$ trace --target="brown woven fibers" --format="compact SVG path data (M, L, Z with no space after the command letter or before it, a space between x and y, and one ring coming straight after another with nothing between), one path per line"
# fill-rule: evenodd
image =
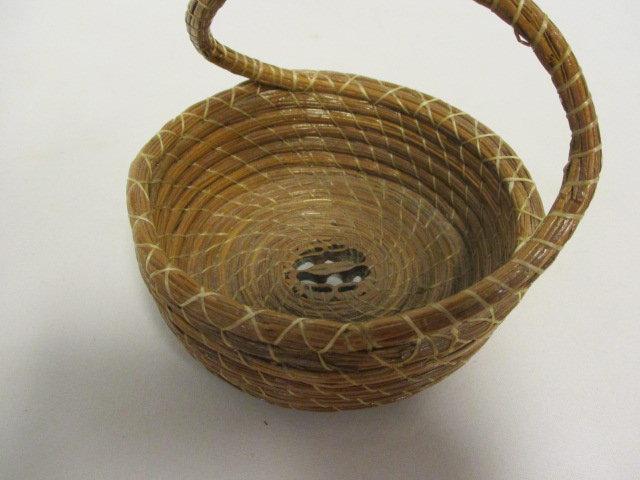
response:
M128 188L128 205L141 273L168 324L195 357L231 384L278 405L311 410L341 410L385 404L414 393L450 374L476 352L520 299L532 282L550 265L579 222L594 193L600 168L601 148L595 111L578 63L559 31L531 0L479 0L515 28L520 41L531 46L557 86L573 133L570 156L559 196L547 216L524 164L502 139L474 119L442 101L412 90L360 76L329 72L285 70L236 53L210 37L209 25L224 0L193 0L186 18L194 45L209 61L252 79L193 106L163 127L132 163Z

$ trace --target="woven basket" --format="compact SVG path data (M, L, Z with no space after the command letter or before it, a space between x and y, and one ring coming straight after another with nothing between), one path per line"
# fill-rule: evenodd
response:
M281 406L312 410L343 410L381 405L412 395L457 370L477 351L570 238L594 195L601 164L601 144L595 110L579 65L559 30L531 0L477 0L513 27L520 42L531 47L553 79L572 129L570 155L559 195L547 215L524 163L500 137L465 113L431 96L381 81L340 73L283 69L252 59L220 44L209 33L210 23L225 0L192 0L186 17L193 44L209 61L251 80L196 104L165 125L132 162L127 190L129 212L140 270L165 319L190 352L210 370L242 390Z

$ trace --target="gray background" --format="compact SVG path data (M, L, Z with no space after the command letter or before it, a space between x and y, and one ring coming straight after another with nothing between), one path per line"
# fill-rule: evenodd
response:
M467 366L436 387L395 405L367 411L326 415L283 410L249 397L217 379L188 356L162 322L137 272L125 206L125 181L130 160L163 123L194 102L240 81L200 59L188 41L182 20L187 0L27 1L0 1L3 13L0 19L0 222L0 313L0 479L154 478L279 479L632 479L640 470L639 292L638 147L640 8L636 1L540 0L540 4L565 33L581 61L598 107L604 138L605 167L597 197L573 240L486 346ZM485 122L515 147L530 169L548 208L558 189L571 137L553 87L531 52L517 43L510 28L470 0L389 2L382 0L266 1L230 0L214 23L219 37L239 50L285 66L356 72L409 86L443 98Z

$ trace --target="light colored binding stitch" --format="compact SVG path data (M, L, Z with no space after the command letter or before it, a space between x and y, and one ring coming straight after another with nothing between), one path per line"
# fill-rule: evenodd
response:
M513 27L522 41L531 46L556 85L572 129L572 149L558 198L546 216L534 182L522 161L504 140L472 117L438 99L407 88L351 74L284 69L241 54L215 40L208 28L225 0L193 0L186 15L189 36L200 53L215 64L249 80L194 105L165 125L132 163L126 189L130 220L141 273L171 330L207 368L243 391L288 408L329 411L363 408L390 403L433 385L461 367L483 344L568 241L594 195L599 176L602 147L594 105L577 61L559 30L531 0L476 0Z

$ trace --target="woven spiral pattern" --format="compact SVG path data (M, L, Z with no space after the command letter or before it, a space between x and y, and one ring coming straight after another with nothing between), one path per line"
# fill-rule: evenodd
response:
M168 324L195 357L231 384L280 406L315 410L342 410L384 404L412 394L450 374L480 348L538 275L549 265L573 231L592 197L600 166L600 144L595 112L573 54L553 25L531 1L482 1L515 27L520 40L534 48L554 77L573 128L572 155L559 198L546 217L536 188L522 161L500 137L466 114L440 100L403 87L355 75L286 70L246 57L218 43L208 32L211 20L224 1L192 1L186 16L193 43L211 62L252 79L194 105L163 127L132 163L128 187L128 204L140 269Z

